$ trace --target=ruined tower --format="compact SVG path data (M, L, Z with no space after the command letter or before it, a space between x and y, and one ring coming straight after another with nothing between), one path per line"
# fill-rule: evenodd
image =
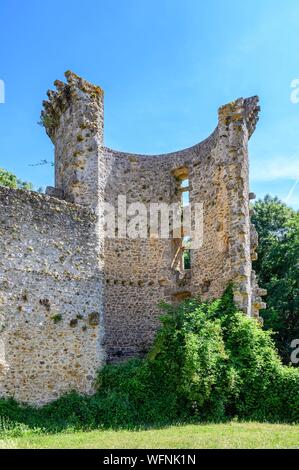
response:
M0 188L0 236L4 240L0 261L0 395L12 396L21 401L42 404L72 389L85 393L92 393L97 369L104 363L120 361L133 356L142 356L150 347L159 324L160 311L158 305L161 300L173 303L198 294L204 299L220 296L229 282L233 282L235 301L245 314L256 316L263 305L260 295L265 293L257 285L252 267L257 241L256 232L250 222L249 201L253 196L249 191L248 141L256 126L259 111L258 98L240 99L219 108L217 129L206 140L190 148L163 155L138 155L115 151L104 146L103 135L103 90L70 72L66 72L67 83L55 81L57 90L48 92L49 100L44 102L42 121L55 149L55 188L48 188L46 195ZM132 208L141 203L146 206L145 218L151 212L151 203L164 207L182 203L188 198L187 207L201 206L201 227L193 224L193 234L200 230L201 244L189 247L183 228L178 234L170 223L170 237L163 237L158 231L146 230L145 236L129 237L126 231L134 214L128 210L122 219L119 213L119 203ZM103 215L105 202L118 209L115 214L115 236L108 236L104 228Z

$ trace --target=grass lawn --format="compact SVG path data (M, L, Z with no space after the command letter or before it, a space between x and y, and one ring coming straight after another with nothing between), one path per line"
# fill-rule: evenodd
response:
M0 439L0 448L97 448L101 449L110 448L215 448L299 448L299 425L289 425L250 423L239 423L233 422L226 424L190 425L182 426L173 426L166 428L141 431L99 431L49 434L36 434L28 433L21 437L10 439Z

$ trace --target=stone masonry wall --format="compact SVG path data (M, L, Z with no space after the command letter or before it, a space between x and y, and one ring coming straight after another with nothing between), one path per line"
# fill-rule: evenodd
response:
M95 228L96 217L85 209L48 196L23 191L0 188L0 367L0 396L14 396L19 401L42 404L54 399L65 393L74 389L82 393L91 393L96 372L105 359L102 345L103 325L101 299L101 275L97 266L97 258Z

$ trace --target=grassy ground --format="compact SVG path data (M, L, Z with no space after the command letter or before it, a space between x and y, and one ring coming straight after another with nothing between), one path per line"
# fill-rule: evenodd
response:
M254 423L233 423L226 424L191 425L181 426L174 426L162 429L155 429L143 431L98 431L50 434L46 435L30 434L12 439L0 439L0 448L97 448L101 449L108 448L232 448L299 448L299 425L277 425Z

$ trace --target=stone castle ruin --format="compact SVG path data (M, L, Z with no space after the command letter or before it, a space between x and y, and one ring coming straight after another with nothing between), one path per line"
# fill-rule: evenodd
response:
M47 188L46 194L0 187L0 396L13 397L18 401L41 405L57 398L72 389L82 393L92 393L97 370L106 362L117 362L132 356L142 356L149 350L159 323L159 301L176 302L198 294L206 300L221 295L228 283L233 281L235 301L245 314L258 316L259 309L264 307L261 297L265 292L258 288L252 267L257 241L256 231L250 223L249 200L255 196L249 192L248 141L255 129L259 113L258 98L239 99L219 108L217 128L206 140L190 148L165 155L149 156L130 154L113 150L104 146L104 95L102 90L71 72L66 72L67 83L55 81L56 91L48 91L48 101L43 102L42 121L55 149L55 188ZM101 216L105 201L117 207L119 195L124 195L127 203L178 203L187 195L190 206L201 202L203 209L203 237L201 246L188 250L184 231L171 237L150 236L142 238L129 238L116 220L116 237L107 237ZM183 254L188 252L188 265L184 265Z

